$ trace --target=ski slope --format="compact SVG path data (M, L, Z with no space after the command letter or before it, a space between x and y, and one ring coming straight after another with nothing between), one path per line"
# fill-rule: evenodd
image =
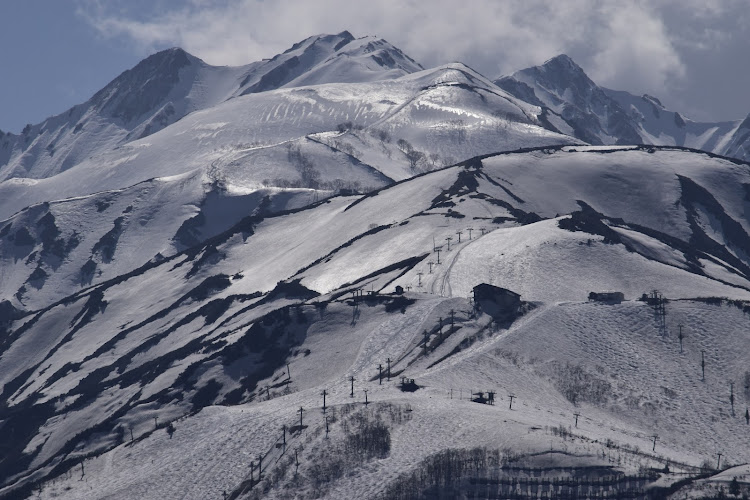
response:
M270 496L283 496L288 484L312 495L316 465L325 461L324 421L319 417L288 445L305 444L300 472L306 481L294 482L287 461L275 447L281 422L293 426L300 405L312 420L325 388L331 407L347 414L367 410L393 423L391 455L325 487L329 497L373 494L426 457L448 447L486 446L524 451L571 450L631 471L670 462L692 473L719 451L732 463L747 462L744 428L745 305L750 300L741 187L750 174L744 165L680 149L556 147L487 157L421 175L362 196L339 196L291 211L257 213L203 243L79 291L8 324L0 362L4 403L16 411L11 420L38 414L33 429L13 436L7 457L5 491L42 482L44 494L75 498L131 495L204 497L240 488L257 453L270 453L264 467ZM516 290L528 304L513 322L498 322L473 310L470 291L481 282ZM668 300L664 322L639 297L657 288ZM626 301L612 305L587 301L589 291L624 291ZM497 390L498 404L489 407L465 400L467 392ZM570 424L574 412L583 416L573 442L551 429ZM396 374L414 378L423 388L412 394L398 391ZM351 376L358 387L353 401L361 402L366 387L372 408L348 407ZM390 358L394 380L379 385L377 368ZM141 470L145 452L161 468ZM729 406L729 382L735 383L735 415ZM659 434L657 453L648 453L650 438ZM705 355L706 381L700 379L700 351ZM504 410L508 395L517 397L513 410ZM402 299L392 294L398 284L408 290ZM177 428L171 440L164 429L169 421ZM335 425L332 432L343 440L347 431ZM683 353L675 335L683 324ZM84 481L74 476L84 459ZM601 445L609 438L619 450ZM425 331L431 345L425 354Z
M327 498L362 496L370 499L385 490L386 485L426 456L446 448L495 447L529 453L555 449L632 471L644 466L662 467L667 461L679 472L681 463L698 465L720 449L731 464L747 461L748 434L739 416L730 416L725 379L742 376L742 366L748 359L736 357L745 341L745 314L733 307L708 305L689 301L670 303L668 317L691 324L684 354L680 355L675 336L661 337L647 305L629 301L615 306L580 303L544 306L509 328L486 334L467 351L430 369L424 366L439 357L437 350L404 371L423 387L414 394L401 393L392 382L377 383L377 365L386 356L403 356L419 327L434 324L437 315L459 305L454 300L414 295L418 302L405 312L382 322L382 309L364 307L355 326L350 324L350 306L333 304L315 333L301 346L311 349L311 356L292 363L292 394L273 393L271 399L233 407L207 407L197 415L176 421L172 440L162 428L153 432L153 420L144 418L134 426L136 442L123 444L85 463L82 479L79 465L66 477L45 483L41 498L130 498L134 493L150 498L205 498L234 490L248 475L250 466L262 454L266 479L298 448L301 480L293 480L293 466L282 477L256 485L272 498L281 498L293 491L304 496L316 491L304 485L313 482L316 464L330 459L326 452L347 435L341 424L347 411L380 414L387 423L394 408L409 409L407 420L391 424L392 447L388 458L369 462L322 491ZM571 378L571 365L587 375L585 381L610 387L602 400L597 400ZM733 361L720 372L708 372L705 383L699 379L697 348L708 348L710 367ZM287 434L286 454L281 454L281 425L294 426L298 407L303 406L305 431ZM467 401L468 391L499 391L495 407ZM321 390L326 389L328 414L339 417L325 438ZM560 394L568 383L582 393L576 406ZM567 440L553 434L549 428L560 425L570 428L577 438ZM476 331L481 319L461 321L462 329ZM349 397L349 375L356 378L356 397ZM515 394L513 409L508 410L508 394ZM653 434L659 435L655 453L651 451ZM574 429L574 412L582 415ZM365 387L370 406L363 405Z

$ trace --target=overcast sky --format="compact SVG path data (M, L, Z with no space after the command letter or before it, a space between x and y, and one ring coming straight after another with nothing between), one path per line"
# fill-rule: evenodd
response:
M492 78L543 62L559 53L567 53L601 86L657 96L668 107L696 120L727 120L743 118L750 112L750 11L747 0L663 0L659 1L555 0L309 0L2 0L0 23L0 129L19 132L25 123L35 123L85 100L120 73L154 51L176 45L214 65L236 65L270 57L312 34L350 31L354 36L375 35L385 38L427 67L459 60Z

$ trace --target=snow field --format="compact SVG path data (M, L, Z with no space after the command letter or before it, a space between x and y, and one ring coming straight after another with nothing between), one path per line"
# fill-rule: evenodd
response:
M725 378L741 374L726 372L696 384L697 370L684 367L684 357L694 357L696 347L711 345L729 359L709 359L712 365L746 366L747 359L731 348L746 343L743 313L732 306L716 306L686 301L670 302L668 316L701 327L709 320L713 331L691 331L685 356L681 359L673 332L667 340L658 335L648 305L630 302L613 306L585 303L542 306L510 327L475 343L467 354L428 369L416 365L405 372L424 387L411 395L399 392L392 382L381 385L367 377L377 374L375 362L389 352L395 357L409 346L408 338L456 299L422 296L406 313L384 318L364 305L356 325L351 326L350 305L333 305L302 346L313 353L292 364L293 393L233 408L209 407L194 416L177 421L173 440L161 429L130 446L122 445L96 459L86 460L84 482L75 477L46 486L43 493L68 498L126 497L139 490L146 497L204 498L232 490L248 474L248 465L277 442L281 424L294 425L296 407L305 407L303 438L288 436L288 450L304 443L300 471L304 476L313 450L325 450L320 392L327 388L329 408L339 408L353 400L362 407L362 388L369 387L368 400L375 403L384 402L411 408L411 419L391 428L392 449L389 458L374 460L332 485L326 496L332 498L357 496L372 497L400 474L409 471L423 457L449 447L489 446L523 453L553 449L605 458L634 473L640 466L666 460L697 466L710 457L717 442L732 464L746 459L748 436L739 417L731 419L725 409L717 411L722 398L717 394ZM563 363L582 363L584 371L606 380L613 387L607 403L582 401L576 406L560 394L554 374ZM465 400L468 390L498 390L496 406L479 405ZM583 438L563 439L548 430L561 424ZM348 374L355 375L355 398L349 398ZM626 449L606 450L606 440ZM659 435L655 455L651 450L653 434ZM334 423L331 437L340 437L341 428ZM575 412L582 414L577 429L572 425ZM508 410L508 394L516 395L512 410ZM272 499L284 493L281 489L270 489ZM622 398L637 398L637 404L627 403ZM151 457L153 464L143 463L143 457ZM661 457L656 461L638 453ZM275 462L263 474L271 475Z
M291 423L298 406L320 407L322 389L329 391L331 406L350 403L348 377L355 376L358 402L367 383L373 401L407 401L426 413L411 420L415 434L455 417L449 399L473 391L498 390L498 403L494 409L466 402L477 422L459 424L492 429L464 439L535 450L572 446L549 429L561 425L570 426L574 412L581 412L580 431L592 441L576 441L576 450L601 455L605 439L647 452L651 436L658 433L657 454L697 467L715 451L708 448L718 439L727 458L735 463L746 460L739 403L733 418L727 408L729 381L744 381L744 315L739 308L676 300L704 295L747 300L747 291L688 271L673 248L627 224L645 207L674 206L673 198L644 188L626 211L624 202L613 215L604 202L618 193L614 188L593 194L577 186L608 176L611 157L617 159L624 179L630 167L621 155L632 154L636 180L648 161L663 162L665 175L657 180L679 198L674 171L711 179L710 169L722 170L721 162L684 162L694 154L676 151L536 152L485 158L483 169L454 167L427 174L362 197L337 197L301 210L257 219L206 247L183 254L121 281L92 288L43 313L0 358L0 373L6 382L28 367L16 360L34 345L48 346L35 360L47 359L25 378L10 401L20 404L37 395L67 410L68 420L54 414L27 447L42 446L34 464L57 459L61 445L129 403L135 404L116 422L134 425L136 437L145 436L155 415L163 424L188 413L193 395L213 380L219 387L212 401L219 402L262 362L259 353L245 352L224 364L213 354L240 341L263 315L303 299L250 295L270 292L280 281L294 279L328 297L313 298L303 308L311 325L283 330L302 342L284 355L291 365L292 392L284 395L285 365L282 359L241 397L253 399L243 409L283 404ZM600 235L559 229L560 217L523 225L510 218L520 211L546 215L560 207L577 210L576 198L624 222L623 227L611 223L639 252L628 252L622 244L604 244ZM487 317L471 318L470 291L483 281L512 289L535 306L506 330L491 325ZM406 297L417 302L390 312L365 300L357 308L347 304L353 286L391 291L397 284L413 287ZM333 488L370 492L372 478L384 471L391 478L407 469L387 460L374 463ZM376 382L377 366L391 357L393 367L424 387L410 396ZM441 316L446 322L452 308L461 328L425 357L420 344L424 330L434 333ZM394 443L393 456L413 464L444 446L436 437L408 435L404 443L421 442L415 453ZM649 306L632 300L656 287L668 298L666 339ZM69 459L118 446L115 434L93 434ZM522 426L507 433L493 427L497 414L512 394L519 398L510 419ZM627 302L612 306L585 302L589 291L623 290ZM84 397L74 391L82 379L103 369L100 391ZM696 380L697 352L704 349L709 370L722 368L703 382ZM684 356L676 358L675 320L688 325ZM423 261L364 280L366 276L395 263L425 255ZM628 452L628 468L659 460ZM436 260L432 237L441 247L441 264L428 271L429 259ZM91 474L87 480L99 482L96 491L110 491L106 478ZM148 383L125 383L133 372L148 375ZM338 293L344 294L325 308L313 305ZM210 304L218 308L215 316L195 315ZM177 383L185 372L191 373L192 388ZM666 222L654 216L655 231L667 231ZM206 279L215 280L216 290L197 288ZM119 481L130 484L139 480L122 471ZM124 495L128 488L113 485L113 495ZM310 442L318 439L319 425L310 431ZM173 483L180 483L180 467L175 465ZM50 325L57 325L58 337L46 333ZM225 480L238 486L244 474ZM679 221L679 208L665 219ZM72 321L87 306L91 314ZM220 492L225 482L205 486ZM260 392L269 385L271 400ZM716 226L716 237L729 235ZM157 361L159 374L148 372ZM736 268L737 284L745 277ZM262 439L257 446L271 449ZM161 406L158 397L172 402Z

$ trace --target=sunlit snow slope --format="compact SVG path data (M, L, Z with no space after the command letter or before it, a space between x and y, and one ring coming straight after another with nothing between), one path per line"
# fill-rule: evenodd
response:
M540 109L512 97L469 68L458 63L424 71L388 43L371 37L358 39L342 34L310 38L274 59L244 70L262 80L269 65L291 64L299 74L248 92L248 85L222 80L226 92L207 80L186 79L184 72L195 68L210 72L230 70L210 67L184 54L190 64L177 70L180 89L187 95L182 101L192 113L174 115L174 120L138 139L109 143L101 135L76 138L97 146L70 165L11 173L0 185L0 275L4 279L0 300L10 300L17 310L40 309L91 284L100 283L198 243L225 230L246 216L300 207L335 194L362 193L484 153L553 144L572 144L577 140L542 128ZM106 109L131 99L132 86L147 76L141 66L148 66L156 76L164 69L145 61L111 83ZM176 58L184 53L175 50L153 56ZM208 97L197 89L214 92Z
M0 463L6 493L42 484L44 494L84 498L141 496L202 498L227 492L251 496L260 490L247 487L248 463L262 453L265 482L254 486L280 497L291 487L313 495L317 465L327 460L320 392L325 388L340 416L330 439L344 439L346 414L388 412L392 444L390 455L324 487L332 498L375 495L426 456L447 447L488 446L528 452L555 449L601 457L606 438L617 445L625 471L667 462L689 473L718 450L734 463L748 461L748 435L740 414L747 397L740 389L747 363L746 309L750 294L749 242L745 187L750 183L748 164L676 148L560 147L486 156L409 179L363 196L339 196L290 212L255 215L199 245L83 290L47 307L6 321L0 345L0 419L10 432ZM475 309L470 300L472 288L484 282L521 292L522 314L501 321ZM302 444L299 473L305 480L295 482L277 435L282 424L293 426L301 405L307 428L287 436L290 448ZM392 371L415 379L423 388L412 394L399 392L393 381L378 384L378 367L390 359ZM669 300L663 320L648 303L636 300L656 288ZM583 414L574 443L567 443L549 427L572 424L573 413ZM468 391L498 390L498 405L480 405L464 400ZM621 304L587 302L589 291L624 291ZM728 406L728 382L735 382L735 414ZM377 406L345 405L363 400L363 387ZM675 334L680 323L686 333L682 354ZM655 433L662 439L656 452L646 452ZM700 350L705 352L706 376L700 380ZM350 376L356 379L357 397L349 397ZM176 430L172 440L164 429L169 421ZM517 398L512 411L505 408L510 394ZM145 456L159 466L143 469ZM49 480L74 469L69 479ZM397 284L407 291L402 297L394 294Z
M327 83L351 83L395 78L422 69L420 65L384 40L373 37L355 38L345 31L336 35L318 35L307 38L276 57L236 67L222 67L212 66L178 48L170 49L154 54L120 75L86 102L35 125L30 124L18 135L9 133L0 135L0 181L12 178L47 178L64 171L92 156L155 133L195 111L212 107L233 97L277 89Z

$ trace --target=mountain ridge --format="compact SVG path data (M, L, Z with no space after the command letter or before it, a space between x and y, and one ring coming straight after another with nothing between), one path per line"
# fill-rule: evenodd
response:
M64 171L97 152L118 147L140 138L144 138L178 121L189 113L206 109L237 96L280 88L352 79L366 81L397 77L422 68L397 48L376 37L355 38L346 31L338 35L319 35L310 37L271 59L234 67L209 65L180 48L167 49L153 54L119 75L85 102L36 124L27 126L19 136L8 132L0 138L0 181L15 177L44 178ZM332 65L329 58L343 49L341 63ZM377 43L375 50L365 53L366 47ZM365 64L379 58L381 63Z
M539 109L507 94L470 68L458 63L384 80L285 88L236 96L213 107L190 114L161 130L85 160L56 175L41 179L11 179L0 184L0 216L7 233L0 243L6 252L2 300L11 300L16 308L33 308L90 283L100 282L159 256L167 256L231 225L245 214L260 210L278 211L342 192L360 193L474 156L502 149L579 142L545 129L538 117ZM41 233L35 229L39 217L24 212L25 206L71 198L71 203L52 205L48 211L66 240L54 258L47 255ZM20 224L30 224L28 237L15 238ZM365 38L344 45L367 48L373 41Z
M437 490L451 496L508 498L565 495L597 497L722 494L732 474L750 474L748 464L715 474L715 450L732 464L750 463L750 439L740 406L748 401L747 316L750 312L750 162L715 151L742 151L748 120L708 129L664 108L658 98L599 88L570 57L562 55L496 83L460 62L426 70L385 40L344 33L309 36L273 58L234 68L211 66L176 48L154 54L115 79L72 116L61 115L27 131L28 145L0 175L0 489L1 497L94 500L100 498L432 498ZM424 482L436 470L450 471L449 476ZM710 146L711 151L650 141Z
M648 95L637 96L622 90L614 90L599 86L588 77L583 69L564 53L548 60L541 65L527 68L494 80L496 84L517 97L541 106L547 110L551 129L572 135L591 144L645 144L682 146L706 150L722 155L748 159L746 142L750 136L741 132L743 120L715 122L696 122L664 107L659 99Z
M394 184L372 195L334 197L297 210L249 218L204 243L82 291L56 304L14 320L6 329L0 360L3 402L20 413L1 415L15 423L36 411L35 428L15 435L3 466L6 484L20 486L35 477L59 474L85 461L90 480L103 481L96 456L160 440L159 423L172 422L179 432L214 411L243 410L251 419L272 406L284 418L289 407L319 408L318 393L327 386L332 407L350 402L347 377L351 373L376 401L396 401L404 397L393 384L377 384L378 358L392 356L393 368L427 386L408 400L421 415L442 415L446 389L471 383L530 389L520 379L544 389L542 398L568 414L578 410L550 381L546 362L573 362L550 347L536 350L543 359L520 364L536 368L531 374L510 363L511 351L530 356L531 346L516 346L535 329L564 317L565 356L574 356L576 345L588 345L604 331L610 345L626 352L634 342L671 359L665 376L687 376L674 351L676 339L658 336L650 306L633 300L656 285L674 302L670 314L699 314L722 322L722 342L737 342L745 320L742 310L722 308L692 300L697 289L703 296L725 296L742 304L750 300L750 268L745 250L750 223L742 216L750 165L675 148L562 146L476 158ZM612 403L584 395L586 414L612 431L620 443L639 442L632 432L650 433L649 419L671 420L677 412L671 405L620 407L629 395L651 401L655 396L623 355L616 379L581 358L582 370L613 386ZM519 290L534 308L514 322L492 327L490 316L474 312L466 296L479 281ZM668 456L694 462L711 436L698 431L709 418L713 398L679 410L698 434L659 428L670 438ZM597 287L624 291L627 298L619 307L586 302L590 290ZM511 415L537 427L546 413L521 408ZM734 439L724 452L739 461L745 458L744 439ZM458 329L445 327L445 337L438 337L438 317L448 318L453 308ZM733 434L732 419L724 415L716 428L723 439ZM476 370L487 363L503 368L477 383ZM703 387L671 390L685 402ZM419 344L425 330L434 338L434 353ZM701 342L713 346L714 327L704 326ZM733 355L731 377L738 377L743 355ZM179 486L187 480L185 468L169 472ZM358 288L374 292L362 301L351 299ZM523 400L543 408L546 403L525 392ZM734 266L723 252L731 252L746 267ZM293 385L286 383L286 362L291 363ZM605 363L607 351L587 348ZM596 427L579 431L599 440ZM741 229L711 221L736 220ZM139 439L128 445L129 426ZM717 244L699 245L696 239L711 239ZM510 437L498 430L497 443ZM396 285L408 292L399 300ZM541 444L549 450L547 434Z

